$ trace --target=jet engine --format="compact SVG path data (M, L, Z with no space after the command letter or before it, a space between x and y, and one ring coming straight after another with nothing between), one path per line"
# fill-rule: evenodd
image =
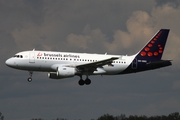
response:
M50 72L48 73L48 77L54 79L60 79L64 78L73 77L74 76L76 72L75 68L67 67L58 67L57 72Z

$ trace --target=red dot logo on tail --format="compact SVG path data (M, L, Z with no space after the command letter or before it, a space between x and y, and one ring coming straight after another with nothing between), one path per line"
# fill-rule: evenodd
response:
M148 47L152 47L152 44L148 44Z
M158 56L158 52L154 52L154 56Z
M152 51L151 49L153 49L153 47L155 44L155 43L160 36L162 32L159 32L147 45L144 49L145 50L140 53L141 55L141 56L145 57L146 55L150 57L154 56L158 56L159 54L163 53L163 49L161 44L158 44L157 46L158 50L153 52Z
M143 50L148 51L151 49L148 47L147 47Z
M153 56L152 52L148 52L148 56L150 57Z
M146 52L142 51L141 54L141 56L146 56Z

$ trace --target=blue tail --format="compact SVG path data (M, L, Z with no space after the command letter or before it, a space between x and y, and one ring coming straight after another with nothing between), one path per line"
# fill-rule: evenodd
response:
M169 32L169 29L162 29L158 31L150 40L143 48L143 49L139 51L136 57L137 59L141 60L145 60L153 62L158 61L160 61L164 51L165 47L165 46Z

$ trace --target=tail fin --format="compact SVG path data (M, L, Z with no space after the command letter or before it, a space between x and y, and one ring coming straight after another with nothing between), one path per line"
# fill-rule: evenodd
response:
M161 59L162 55L165 48L165 46L169 32L169 29L162 29L158 31L149 41L143 48L143 49L138 52L136 58L140 60L156 61L162 60Z

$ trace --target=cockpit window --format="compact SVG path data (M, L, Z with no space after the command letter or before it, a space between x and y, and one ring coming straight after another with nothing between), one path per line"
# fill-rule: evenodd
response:
M12 57L20 58L23 58L23 56L21 55L16 55Z

